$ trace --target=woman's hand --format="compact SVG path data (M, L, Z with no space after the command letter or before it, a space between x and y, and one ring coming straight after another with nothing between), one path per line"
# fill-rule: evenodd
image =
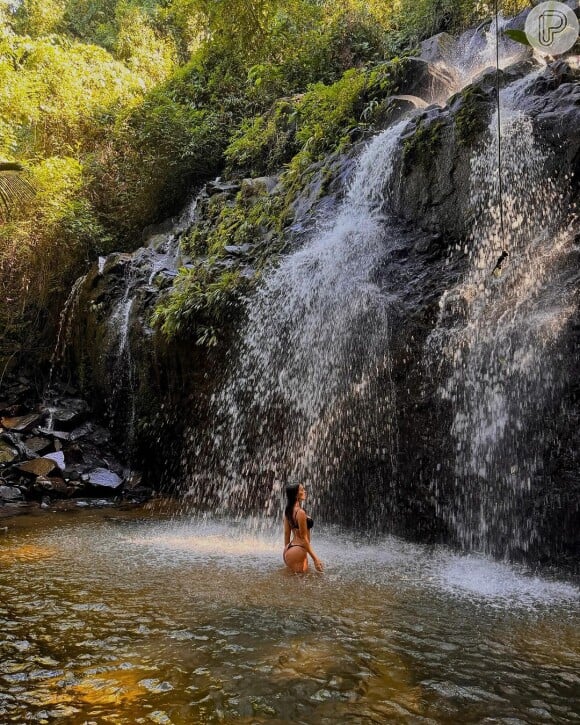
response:
M323 572L324 568L323 563L317 558L316 558L313 559L315 568L318 572Z

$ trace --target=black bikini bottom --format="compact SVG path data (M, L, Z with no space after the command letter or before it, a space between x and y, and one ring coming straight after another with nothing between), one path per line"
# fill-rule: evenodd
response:
M284 561L287 551L291 548L296 547L304 549L306 553L306 549L303 545L295 544L289 544L284 551L283 555Z
M290 548L296 547L301 548L303 548L305 551L306 549L307 548L302 545L294 544L289 544L286 549L287 552Z

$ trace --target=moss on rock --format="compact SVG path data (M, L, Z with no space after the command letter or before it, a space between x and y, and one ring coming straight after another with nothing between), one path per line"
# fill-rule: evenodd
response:
M488 123L488 116L489 98L483 91L475 86L470 86L459 94L456 100L457 106L457 110L454 115L456 138L459 144L463 146L471 146L476 138L486 130Z

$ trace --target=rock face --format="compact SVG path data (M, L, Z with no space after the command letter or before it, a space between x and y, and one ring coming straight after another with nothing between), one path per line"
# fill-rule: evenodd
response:
M470 177L473 149L487 142L487 128L496 104L496 71L490 70L482 75L477 81L449 100L447 107L427 109L416 117L405 138L406 147L400 163L400 179L394 201L396 213L431 232L443 233L456 240L464 239L468 235L473 222L473 211L470 201ZM541 145L546 150L545 173L551 175L572 174L577 176L580 172L580 73L565 61L558 61L541 70L537 69L535 77L526 89L520 108L533 119L534 128ZM520 78L524 78L534 67L530 61L522 61L504 70L500 77L500 85L504 87Z
M413 537L457 541L449 516L441 515L455 494L454 410L440 395L450 363L427 364L425 350L428 338L442 319L442 299L466 275L466 250L477 219L470 182L475 151L490 143L488 128L496 103L496 74L484 69L474 81L441 106L430 105L415 112L403 135L391 187L385 191L402 241L375 276L382 289L398 298L390 322L392 365L382 384L395 386L398 445L395 464L353 458L332 484L330 498L319 505L349 525L364 527L368 510L381 500L385 528ZM72 324L68 363L77 373L82 392L95 402L109 422L117 442L125 447L148 485L179 487L182 459L187 453L184 430L210 427L209 400L223 380L227 355L235 356L236 327L240 318L232 316L224 343L210 350L183 341L168 344L149 322L158 297L172 285L179 266L193 264L180 250L179 239L199 220L193 203L178 223L148 230L145 246L133 254L113 254L90 270L79 290L78 315ZM572 311L561 348L568 384L556 400L546 402L546 426L550 428L549 445L537 453L542 459L542 482L536 481L529 502L537 536L522 558L571 564L577 542L580 438L577 375L573 370L580 344L578 310ZM571 60L537 67L524 49L517 61L500 72L501 88L527 78L519 108L528 114L540 147L547 150L544 173L558 179L580 176L580 73ZM290 250L306 239L318 219L332 216L350 178L358 148L312 167L310 186L294 205L287 232ZM417 95L427 104L445 93L451 82L450 75L432 64L454 58L466 46L481 50L481 33L473 31L457 40L443 34L426 41L394 103L390 124L417 103L408 97ZM232 199L246 182L217 180L204 189L200 199ZM240 269L254 243L228 244L226 264ZM80 420L58 414L61 440L73 442ZM570 183L564 205L578 200L578 182ZM108 486L94 470L84 472L86 482ZM578 284L576 267L566 274L567 285ZM71 453L65 452L66 473L72 481ZM257 180L275 194L276 180ZM451 322L462 314L460 309L449 312ZM353 481L359 487L357 500L352 500ZM469 299L457 299L458 308L469 305ZM570 403L562 415L563 400Z

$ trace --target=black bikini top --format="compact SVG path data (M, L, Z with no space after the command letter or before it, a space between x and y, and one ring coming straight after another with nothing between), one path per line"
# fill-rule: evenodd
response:
M307 515L307 520L306 518L307 526L308 530L312 529L314 524L313 519ZM291 528L296 530L300 529L296 522L294 518L290 521Z

